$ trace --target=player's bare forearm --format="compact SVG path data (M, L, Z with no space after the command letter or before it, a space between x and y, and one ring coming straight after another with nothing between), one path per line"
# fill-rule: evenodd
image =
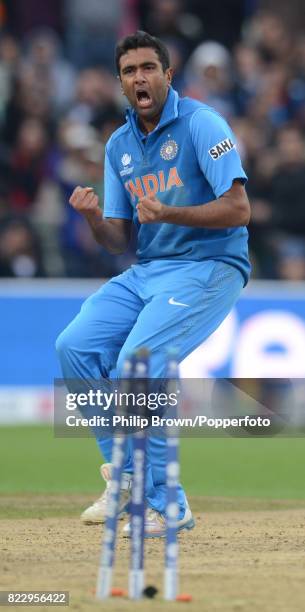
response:
M131 221L124 219L103 219L102 213L100 209L98 196L94 192L92 188L86 187L84 188L77 186L73 192L69 200L72 207L85 217L91 229L93 235L96 241L112 254L121 254L126 250L129 244L131 232Z
M85 215L87 221L90 226L93 235L96 241L104 247L110 254L121 254L125 252L128 247L130 240L130 229L131 223L129 220L121 219L103 219L100 212L100 217L92 216L88 214Z
M172 224L213 229L218 229L248 225L250 218L250 204L244 187L239 181L234 181L232 187L223 196L218 199L205 204L200 204L186 207L182 206L173 207L165 205L155 198L149 198L145 197L140 200L137 207L139 220L142 223L168 223Z

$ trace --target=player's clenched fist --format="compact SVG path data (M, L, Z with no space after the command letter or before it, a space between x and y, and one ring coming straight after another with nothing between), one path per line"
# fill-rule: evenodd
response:
M87 215L95 214L99 216L102 214L99 207L99 199L91 187L83 187L77 186L74 190L69 200L72 207L80 213L86 216Z
M140 198L137 205L138 218L140 223L157 223L162 221L165 207L158 199L153 196L151 197L145 196Z

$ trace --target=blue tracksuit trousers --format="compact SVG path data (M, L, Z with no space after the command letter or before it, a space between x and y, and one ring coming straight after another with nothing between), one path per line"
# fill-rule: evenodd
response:
M222 261L208 260L199 262L175 260L155 260L147 263L136 264L122 274L112 279L85 301L79 314L59 336L56 345L64 378L79 380L109 378L111 371L115 370L116 376L120 377L125 357L141 346L148 347L151 356L150 378L161 378L165 376L166 356L168 347L175 347L180 362L214 332L233 307L243 287L244 280L239 270ZM152 435L148 442L146 496L148 505L161 513L165 513L166 497L165 475L166 461L166 439ZM111 462L112 438L101 437L97 439L101 451L107 462ZM132 444L130 440L125 461L124 471L132 473ZM186 501L184 491L180 485L179 490L180 517L184 516Z

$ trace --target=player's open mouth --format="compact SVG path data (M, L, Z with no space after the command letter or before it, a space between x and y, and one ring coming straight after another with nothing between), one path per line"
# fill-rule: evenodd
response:
M136 95L137 101L139 107L144 109L150 107L152 103L152 100L150 96L146 90L145 90L140 89L136 91Z

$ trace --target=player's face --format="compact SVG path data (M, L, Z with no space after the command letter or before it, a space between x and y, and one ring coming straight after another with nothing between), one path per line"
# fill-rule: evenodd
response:
M144 125L148 123L157 124L161 114L167 95L172 76L172 68L163 71L162 65L156 52L153 48L139 48L134 50L130 50L120 58L120 76L122 88L131 105L136 111Z

